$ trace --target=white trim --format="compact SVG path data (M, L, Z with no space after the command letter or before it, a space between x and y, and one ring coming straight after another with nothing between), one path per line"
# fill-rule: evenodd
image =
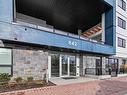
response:
M66 76L70 76L70 56L68 56L68 75Z
M62 75L62 57L61 59L62 55L60 55L59 60L59 77L63 76Z
M51 55L49 55L48 58L48 77L51 78Z
M102 41L105 42L105 13L103 13L102 16Z

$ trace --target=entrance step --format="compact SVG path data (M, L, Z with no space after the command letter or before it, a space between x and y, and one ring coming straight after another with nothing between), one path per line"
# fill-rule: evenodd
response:
M70 77L72 78L66 77L62 78L52 78L48 81L50 81L55 84L58 85L65 85L78 83L82 83L92 81L99 80L97 79L90 78L82 77L72 77L74 78Z

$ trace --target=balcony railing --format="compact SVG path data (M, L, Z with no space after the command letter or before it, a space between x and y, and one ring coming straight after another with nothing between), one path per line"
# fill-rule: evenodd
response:
M109 69L103 68L86 68L85 70L85 74L88 75L109 75L110 73Z
M19 21L21 22L17 23L13 22L15 23L11 23L13 24L26 27L37 29L44 31L45 31L58 34L67 36L79 39L92 42L94 43L105 44L105 42L101 41L98 42L98 41L88 38L83 36L77 35L70 33L60 30L58 30L54 28L53 27L48 25L49 26L45 26L47 27L37 25L24 22Z

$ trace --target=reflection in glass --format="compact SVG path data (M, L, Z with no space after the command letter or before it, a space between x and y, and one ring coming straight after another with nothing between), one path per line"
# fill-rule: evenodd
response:
M70 62L70 76L76 76L76 61L75 56L71 56L73 57L70 57L69 64Z
M68 56L64 55L61 57L62 63L61 61L62 65L62 76L68 75Z
M102 63L101 59L96 59L96 75L99 75L97 76L102 75Z
M127 60L123 59L122 62L122 64L120 64L120 68L119 72L120 74L123 73L121 74L127 73Z
M0 48L0 65L11 65L11 56L12 58L11 53L11 49Z
M59 54L52 54L51 57L51 77L59 77Z
M112 77L117 76L118 70L118 59L109 59L109 73Z
M12 73L12 69L11 71L12 67L12 58L11 49L4 48L0 48L0 73L7 73L11 75Z
M0 67L0 73L7 73L11 75L11 67Z

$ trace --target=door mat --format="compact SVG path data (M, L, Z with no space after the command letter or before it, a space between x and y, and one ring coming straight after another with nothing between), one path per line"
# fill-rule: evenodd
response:
M63 77L62 79L68 80L71 79L77 79L77 77Z

